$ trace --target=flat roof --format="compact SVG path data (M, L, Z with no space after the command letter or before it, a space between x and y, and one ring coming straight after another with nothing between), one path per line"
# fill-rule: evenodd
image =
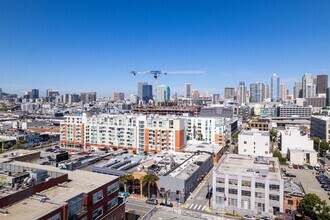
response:
M278 180L282 179L278 158L272 157L258 157L266 162L270 162L267 164L255 163L257 157L253 157L246 155L228 154L221 165L218 168L216 172L219 174L224 174L241 176L252 177L259 177L263 174L271 179ZM274 170L273 168L273 164L274 162Z
M13 150L5 152L1 154L0 153L0 158L13 158L21 156L33 154L37 153L41 153L41 151L37 150L31 150L20 149L16 150Z
M204 151L211 153L217 153L222 149L219 145L211 143L209 143L202 141L189 140L186 146L186 147L183 148L183 151L191 152Z
M253 129L249 130L242 130L240 133L240 135L247 135L252 136L256 134L260 134L262 136L269 136L269 132L267 131L261 131L257 129Z
M60 170L59 168L48 166L44 166L37 164L14 161L8 162L8 160L0 159L0 162L6 162L10 164L23 166L42 170L53 171L61 173L68 174L68 179L72 181L65 182L59 186L53 187L45 190L39 193L47 197L49 202L41 202L37 199L33 199L36 195L25 199L4 208L6 210L11 214L8 215L0 214L0 219L14 219L12 220L21 219L36 219L40 217L61 207L64 203L72 198L77 196L83 193L88 193L104 185L105 184L118 178L117 176L108 175L96 173L80 170L69 171L65 170ZM25 210L29 210L28 212Z
M204 163L211 155L210 154L202 153L203 154L198 154L194 155L183 163L178 167L168 174L167 176L176 177L180 179L188 179L193 173L199 169L199 165L195 164L196 162L200 162Z

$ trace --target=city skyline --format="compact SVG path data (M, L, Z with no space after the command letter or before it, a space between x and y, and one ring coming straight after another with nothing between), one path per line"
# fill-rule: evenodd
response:
M241 79L248 85L254 81L269 83L269 77L274 72L286 83L291 92L294 84L305 73L316 75L330 72L328 46L330 42L329 14L324 11L330 3L326 1L292 1L288 2L282 1L273 2L253 1L246 2L234 1L209 1L209 5L201 1L168 1L163 4L147 1L137 3L132 1L124 2L85 2L79 5L74 2L60 1L51 1L35 2L23 1L18 4L12 1L2 1L0 9L0 29L5 30L0 36L1 42L7 42L0 45L0 63L1 87L4 92L16 93L38 87L42 93L48 88L53 88L65 93L96 91L101 97L110 96L115 91L121 91L127 94L135 93L137 82L147 82L152 85L152 76L133 76L128 73L132 70L207 70L207 76L188 76L193 89L222 94L225 86L236 86ZM160 76L159 83L170 86L173 93L185 94L183 84L187 82L186 76Z

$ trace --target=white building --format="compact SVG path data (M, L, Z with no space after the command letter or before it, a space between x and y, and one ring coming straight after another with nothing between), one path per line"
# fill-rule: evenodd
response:
M307 134L301 134L299 128L290 127L283 131L280 131L281 147L281 152L282 154L286 154L288 153L288 149L305 150L314 150L313 147L313 141L309 138Z
M238 154L244 155L259 156L264 156L268 157L272 155L271 153L271 149L269 132L267 131L260 131L256 129L251 129L253 130L242 130L240 134L238 136Z
M185 119L186 134L189 138L190 139L195 140L199 139L205 141L209 143L215 143L220 145L221 146L225 146L226 142L227 141L229 137L229 133L227 132L226 127L230 122L230 118L214 117L184 117Z
M305 98L309 98L316 97L316 84L315 86L314 81L312 75L308 73L306 73L302 78L302 83L303 97Z
M254 158L246 155L228 154L218 169L213 171L213 186L212 209L221 212L226 212L240 214L246 214L255 215L257 214L274 216L277 212L283 212L284 186L279 164L278 159L271 157L260 157Z
M115 148L126 149L131 152L139 154L143 154L146 152L156 153L161 151L174 152L180 152L186 144L186 139L184 127L184 119L177 117L158 116L122 115L112 115L108 114L88 116L84 114L81 116L66 116L65 121L60 123L60 142L62 146L77 146L87 148L93 148L97 147L108 148Z

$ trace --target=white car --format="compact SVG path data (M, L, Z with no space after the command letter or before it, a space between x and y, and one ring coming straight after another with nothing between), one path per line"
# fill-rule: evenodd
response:
M289 163L288 168L292 169L294 167L292 166L294 165L290 164Z

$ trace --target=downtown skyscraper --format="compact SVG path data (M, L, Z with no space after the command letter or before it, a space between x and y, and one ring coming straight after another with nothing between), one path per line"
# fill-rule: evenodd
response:
M244 82L239 82L238 93L238 102L241 103L246 103L246 87Z
M271 101L273 102L277 102L279 101L280 89L280 78L274 73L273 72L271 79Z
M250 102L259 102L259 103L263 102L264 97L264 93L263 88L264 90L264 84L259 82L255 82L257 83L251 83L250 86Z

